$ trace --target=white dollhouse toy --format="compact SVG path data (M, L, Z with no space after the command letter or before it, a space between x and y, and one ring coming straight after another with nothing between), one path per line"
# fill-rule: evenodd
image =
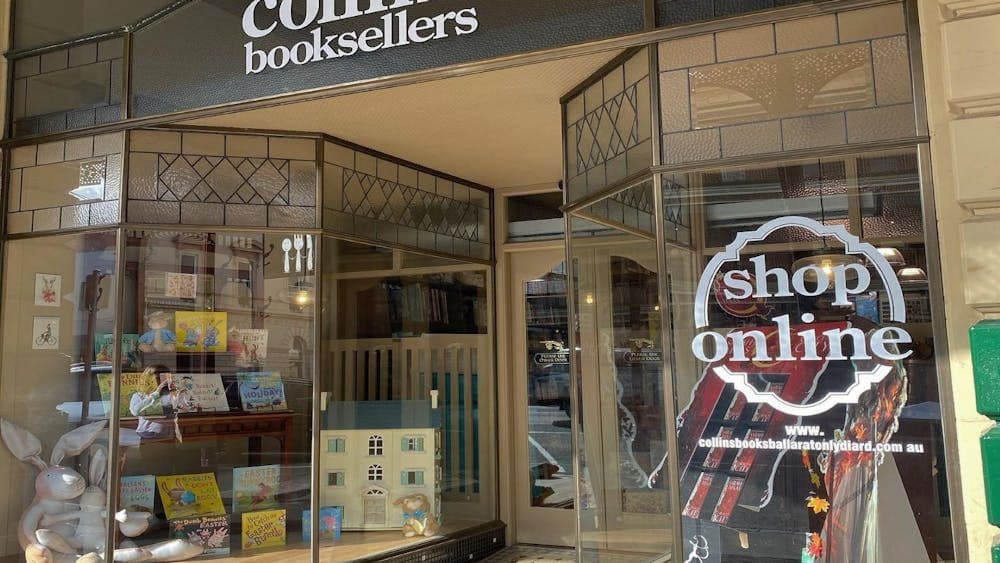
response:
M323 412L321 483L321 506L343 506L342 530L378 530L401 529L404 521L403 509L393 504L397 499L419 493L424 494L431 502L430 512L440 518L440 442L441 412L434 401L409 400L395 401L331 402Z

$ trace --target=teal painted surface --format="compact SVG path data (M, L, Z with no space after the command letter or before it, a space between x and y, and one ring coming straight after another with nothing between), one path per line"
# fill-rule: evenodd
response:
M980 438L983 463L984 479L988 519L992 525L1000 525L1000 426L995 425Z
M970 330L970 341L972 357L974 382L976 393L977 410L982 414L995 419L1000 419L1000 320L987 320L974 325Z
M992 562L995 563L1000 563L1000 545L994 545L992 548Z

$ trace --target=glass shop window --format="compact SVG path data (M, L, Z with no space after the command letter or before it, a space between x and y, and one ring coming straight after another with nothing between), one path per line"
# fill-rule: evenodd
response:
M321 439L347 435L356 441L362 461L344 469L348 483L364 483L368 488L322 488L321 506L343 506L343 530L366 532L351 538L373 549L413 548L415 542L428 542L496 519L495 430L495 408L490 307L491 270L485 265L466 263L451 255L414 253L325 238L323 242L322 351L321 390L326 398ZM441 523L440 531L408 539L397 533L398 542L369 532L401 531L405 511L421 510ZM340 561L350 554L336 542L322 547L322 557ZM422 507L407 509L396 501L419 493L426 497ZM328 455L320 471L340 470L340 462Z
M121 281L115 276L117 237L113 231L12 240L4 248L2 362L0 366L0 417L3 431L0 458L3 478L0 487L0 525L6 530L16 530L21 516L27 514L36 498L53 502L79 503L97 511L106 509L103 498L107 491L108 427L111 406L106 392L115 373L110 359L97 360L113 330L118 309L114 299ZM52 542L80 540L86 553L99 549L105 534L103 525L95 535L74 533L84 514L74 506L64 514L66 526L53 526ZM10 561L24 560L24 552L14 537L0 546L0 558ZM36 497L36 477L47 468L59 480ZM81 496L89 485L90 495Z
M507 242L520 242L534 240L551 240L563 238L565 230L563 216L561 209L564 194L560 191L519 196L506 197L508 223Z
M685 538L695 538L722 561L953 561L947 481L951 468L945 464L936 360L941 343L934 339L916 150L906 149L693 174L684 198L702 228L690 246L669 246L675 387L678 402L682 516Z
M133 538L123 535L118 549L127 549L126 540L151 549L178 536L210 556L250 557L265 549L303 550L309 546L303 525L311 494L312 401L315 321L314 271L288 273L282 268L284 242L303 235L226 232L125 231L121 350L121 449L123 481L135 492L123 493L117 510L144 507L162 523ZM97 339L112 339L106 332Z

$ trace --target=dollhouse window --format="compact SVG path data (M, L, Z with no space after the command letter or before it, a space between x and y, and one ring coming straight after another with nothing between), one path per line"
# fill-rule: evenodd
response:
M328 439L327 445L327 449L328 453L346 453L346 441L344 437L336 437Z
M345 486L345 475L343 471L334 471L327 474L327 485L334 487L341 487Z
M384 476L384 470L382 466L378 464L373 464L368 467L368 481L379 481L383 480Z
M368 456L383 456L383 440L382 436L378 435L371 435L368 440Z
M424 452L424 438L420 436L407 436L402 439L401 450L404 452Z
M403 471L401 475L401 484L405 486L422 486L424 483L424 472L421 470L410 470L408 471Z

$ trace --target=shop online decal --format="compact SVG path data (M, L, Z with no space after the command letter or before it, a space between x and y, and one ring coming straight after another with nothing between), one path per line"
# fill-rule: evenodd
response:
M297 66L414 44L473 34L479 29L479 15L476 8L447 11L430 17L415 17L405 8L428 3L434 0L251 0L243 15L242 26L244 34L252 40L244 44L246 75L259 73L267 69L281 69L290 65ZM329 23L343 21L374 14L383 14L376 26L330 34L326 33L322 26ZM280 28L308 35L303 40L287 45L260 47L254 42L269 36Z
M900 352L899 347L912 343L911 335L900 326L881 327L869 333L846 322L818 322L814 314L806 312L796 319L787 314L770 318L774 325L739 329L726 333L704 330L692 339L691 350L699 360L712 365L711 369L723 382L730 383L751 403L762 403L791 416L810 416L824 413L841 404L855 404L863 394L892 372L893 364L910 356L912 351ZM806 230L820 237L834 237L843 244L845 253L866 259L882 282L888 298L890 322L901 324L906 322L903 291L892 267L873 245L864 243L841 226L829 226L805 217L790 216L772 220L754 231L739 233L735 240L709 262L698 284L694 313L696 329L709 329L709 299L741 303L747 311L765 307L764 300L772 298L814 297L833 292L832 307L852 307L852 297L868 294L872 289L872 273L864 264L851 262L831 266L828 272L818 265L806 265L794 272L768 264L766 253L750 258L751 268L722 270L726 264L741 263L741 253L748 244L760 242L782 229ZM812 389L802 390L801 396L810 397L803 403L788 401L775 389L753 385L749 372L739 367L749 362L756 366L774 366L783 364L791 369L807 369L812 364L814 371L824 371L827 362L847 360L857 367L853 381L841 391L830 392L812 401ZM850 354L845 353L845 340L852 342Z

